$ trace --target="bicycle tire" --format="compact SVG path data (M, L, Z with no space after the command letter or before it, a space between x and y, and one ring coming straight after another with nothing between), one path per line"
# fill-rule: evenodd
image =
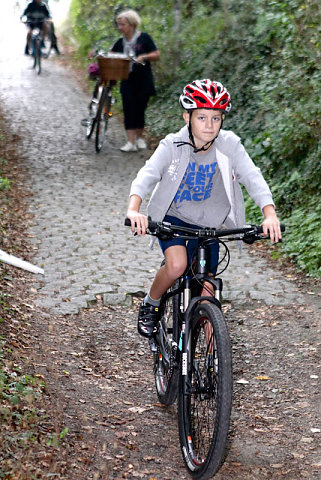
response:
M105 136L107 130L111 104L112 102L111 89L110 87L106 87L104 92L99 103L97 114L96 124L96 128L95 147L97 153L100 152L104 142Z
M40 40L37 38L33 40L32 49L33 60L33 64L32 68L36 71L38 75L41 73L41 61L40 57L41 53L40 46Z
M35 69L37 74L39 75L41 72L41 41L40 39L36 39L35 49L34 66Z
M97 107L98 103L97 99L93 98L92 98L90 103L89 106L89 115L87 120L86 135L87 139L90 139L94 131L96 125L97 115Z
M178 346L179 340L179 300L177 294L162 303L162 307L160 324L157 336L157 341L158 345L157 350L154 355L154 372L157 395L160 402L165 405L172 405L175 401L177 397L179 374ZM177 288L179 282L176 282L172 288Z
M190 359L187 370L187 376L180 375L180 383L178 393L178 414L180 443L185 464L191 476L199 480L206 480L212 477L219 469L224 461L229 429L232 403L232 361L231 346L226 321L221 311L216 305L209 303L198 304L194 312L190 340Z
M89 115L87 120L86 135L87 139L90 139L95 129L96 124L98 107L101 96L102 95L103 89L102 85L99 85L96 83L89 106Z

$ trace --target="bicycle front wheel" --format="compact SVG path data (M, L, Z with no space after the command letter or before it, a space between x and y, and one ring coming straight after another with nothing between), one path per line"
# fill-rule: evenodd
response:
M189 342L189 349L186 376L181 375L178 396L178 410L180 442L185 463L192 477L201 480L206 480L210 478L218 471L224 460L229 428L232 402L232 361L231 346L226 321L221 311L217 306L210 303L198 304L194 312Z
M38 75L41 73L41 41L40 39L36 39L35 41L34 50L34 63L33 67L36 71Z
M112 101L111 90L109 86L103 95L99 104L97 115L97 120L95 144L96 152L99 153L103 145L108 125L109 116L111 115L111 105Z
M179 327L178 304L178 294L167 299L162 305L161 318L158 332L156 336L157 342L157 350L154 355L154 370L156 390L159 400L162 404L169 405L174 403L177 396L179 372L178 345ZM178 282L172 287L177 289Z
M89 115L87 121L86 136L89 140L90 139L94 131L96 124L98 108L100 99L103 91L103 87L97 83L96 83L92 97L89 106Z

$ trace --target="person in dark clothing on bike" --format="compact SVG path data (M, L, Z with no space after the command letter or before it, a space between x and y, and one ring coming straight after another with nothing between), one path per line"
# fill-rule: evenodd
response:
M32 0L28 5L24 11L21 17L26 16L27 18L27 28L28 26L27 40L25 48L25 54L29 56L29 48L31 40L31 36L32 28L38 28L42 29L44 38L45 37L50 34L52 38L52 46L58 55L60 52L57 45L57 38L54 31L54 25L50 17L50 13L46 4L46 3L40 0ZM37 24L37 19L39 21Z

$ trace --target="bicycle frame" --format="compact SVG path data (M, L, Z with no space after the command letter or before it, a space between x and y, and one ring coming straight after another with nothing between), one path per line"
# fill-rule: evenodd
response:
M180 328L180 337L178 347L179 354L181 357L181 362L177 362L181 367L181 374L184 379L184 389L183 393L187 396L190 392L190 386L187 381L188 367L190 360L189 354L190 350L190 332L192 327L191 322L195 308L201 302L210 302L221 308L221 295L223 288L223 282L221 278L217 278L210 276L206 265L208 265L207 251L202 244L202 239L197 249L197 254L202 253L196 256L203 260L197 263L197 272L191 277L186 274L191 268L190 266L181 278L179 287L165 294L162 298L163 302L176 295L180 296L179 304ZM205 282L210 283L214 291L214 296L209 296L199 295ZM198 291L197 295L193 294ZM153 345L153 341L150 343Z

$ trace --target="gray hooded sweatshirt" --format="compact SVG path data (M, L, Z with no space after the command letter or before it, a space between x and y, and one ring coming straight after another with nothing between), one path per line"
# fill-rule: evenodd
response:
M139 171L131 186L130 195L138 195L142 200L153 190L147 209L148 215L155 221L162 221L168 210L173 200L183 178L191 157L192 149L190 145L177 146L176 142L189 142L188 127L184 126L179 132L167 135L161 142L151 157ZM231 207L228 215L224 223L227 228L243 227L245 223L245 211L243 195L239 184L243 184L249 194L261 210L267 205L274 205L271 192L259 168L255 166L241 142L239 137L232 132L222 129L215 141L212 148L221 173L226 194ZM209 227L213 227L215 223L214 211L211 219L211 211L208 211Z

